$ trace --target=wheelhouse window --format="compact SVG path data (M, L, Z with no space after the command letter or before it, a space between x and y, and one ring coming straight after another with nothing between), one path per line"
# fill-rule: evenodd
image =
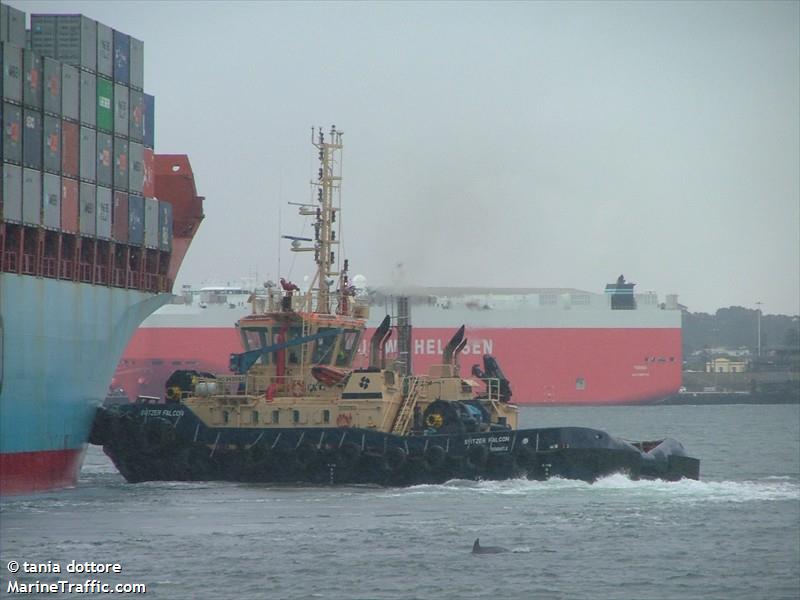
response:
M316 340L312 360L313 364L330 364L337 336L331 335ZM318 333L330 332L332 328L328 327L320 327Z
M302 336L302 328L297 326L289 327L280 326L273 328L273 343L276 344L287 342ZM301 363L304 344L295 344L285 348L284 353L286 364L293 365Z
M248 328L240 330L242 341L245 351L255 350L270 345L269 334L269 330L265 328ZM259 359L260 364L269 364L269 353L264 353Z
M358 330L346 330L341 337L340 347L336 359L336 366L342 367L351 364L355 352L357 348L359 338L361 332Z

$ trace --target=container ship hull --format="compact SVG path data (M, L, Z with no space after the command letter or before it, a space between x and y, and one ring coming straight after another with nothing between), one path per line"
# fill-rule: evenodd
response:
M170 294L151 294L79 283L3 273L0 277L0 311L2 322L4 353L3 378L0 391L0 471L3 494L24 493L74 485L80 468L83 450L96 407L102 402L117 361L132 333L147 316L169 300Z
M461 355L461 373L468 377L472 364L479 364L484 354L494 355L513 385L514 402L521 404L586 405L654 403L678 391L681 385L681 327L679 309L665 310L657 307L632 310L612 310L605 305L603 296L597 296L598 307L557 307L545 310L531 307L518 307L508 310L478 310L424 306L412 307L411 366L414 373L426 373L432 365L440 364L443 350L454 329L465 323L468 341ZM221 373L227 371L229 354L241 351L241 341L233 323L249 309L238 302L225 302L200 308L196 300L192 305L169 305L148 319L134 335L114 376L114 386L132 400L138 395L163 397L165 381L174 370L183 369ZM387 359L404 360L398 353L397 339L393 336L387 344ZM371 322L379 321L387 311L373 305ZM359 353L362 357L367 355L366 339L372 334L370 328L362 340ZM487 290L485 297L492 298L494 293Z
M75 485L95 410L103 402L118 361L136 328L152 313L172 300L171 285L203 216L202 197L197 197L191 168L186 155L154 155L156 188L171 208L173 230L169 231L170 251L81 237L62 231L46 231L26 224L0 221L0 415L0 495L36 492Z

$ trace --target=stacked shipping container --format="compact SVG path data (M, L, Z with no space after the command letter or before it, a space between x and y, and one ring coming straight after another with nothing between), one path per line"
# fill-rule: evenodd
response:
M3 3L0 49L2 60L2 146L2 192L0 208L1 220L165 251L171 250L171 204L153 199L153 97L143 93L143 42L81 15L31 15L30 45L25 47L25 14Z

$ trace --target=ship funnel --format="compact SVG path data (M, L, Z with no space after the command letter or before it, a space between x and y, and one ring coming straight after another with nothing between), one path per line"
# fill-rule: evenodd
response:
M453 364L454 353L460 352L463 347L465 328L463 324L456 332L445 348L443 354L443 364Z
M373 369L381 368L381 363L385 358L384 354L385 344L391 334L391 320L389 315L387 315L373 334L370 343L370 352L369 367Z
M457 366L458 362L460 353L461 353L469 340L465 337L461 342L456 348L453 355L453 364Z

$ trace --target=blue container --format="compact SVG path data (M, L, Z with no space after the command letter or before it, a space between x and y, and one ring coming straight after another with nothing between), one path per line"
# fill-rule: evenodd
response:
M130 88L129 99L129 136L131 141L139 142L143 142L144 134L144 96L142 92Z
M144 94L144 146L147 148L154 149L154 107L155 99L153 95Z
M97 165L96 174L98 184L108 187L113 186L114 160L112 135L97 131Z
M113 33L114 55L113 72L113 78L115 82L129 85L130 81L130 39L128 35L114 30Z
M129 189L129 142L121 138L115 137L113 141L114 160L113 183L115 189L126 191Z
M129 227L128 234L128 244L136 246L141 246L144 242L144 197L131 194L128 198L128 223Z
M169 202L159 201L159 250L170 252L172 248L172 206Z

